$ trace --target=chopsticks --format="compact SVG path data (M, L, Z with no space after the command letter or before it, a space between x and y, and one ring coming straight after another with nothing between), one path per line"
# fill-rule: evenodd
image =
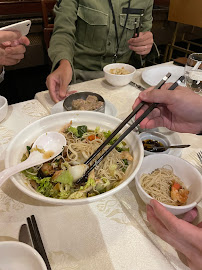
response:
M103 143L88 159L88 160L83 163L87 165L88 165L97 154L105 147L118 132L124 127L126 123L128 123L133 116L146 104L145 102L141 102L129 115L112 133ZM155 89L157 89L161 88L161 87L171 75L169 72L155 87Z
M27 218L27 221L29 229L33 244L34 247L42 257L46 265L47 269L47 270L51 270L51 267L45 250L41 237L36 220L34 215L31 215L33 216Z
M107 149L93 164L89 167L81 178L76 181L76 184L80 184L84 182L86 182L88 175L104 158L134 129L154 108L158 106L158 103L151 103L148 108L131 126L118 138L116 142ZM89 158L84 164L88 165L90 162L111 140L125 125L143 106L148 103L142 102L141 102L130 114L112 133L104 142ZM169 72L159 83L155 88L158 89L164 84L171 75ZM169 89L169 90L173 90L184 80L184 76L181 76Z

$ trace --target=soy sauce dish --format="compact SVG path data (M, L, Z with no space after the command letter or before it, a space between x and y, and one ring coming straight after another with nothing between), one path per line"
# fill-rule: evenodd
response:
M169 153L170 149L165 150L167 149L166 148L171 145L170 144L169 140L162 134L158 132L143 132L139 135L143 144L144 150L144 156L156 154L160 153L165 154ZM152 146L157 147L161 147L161 149L153 149Z

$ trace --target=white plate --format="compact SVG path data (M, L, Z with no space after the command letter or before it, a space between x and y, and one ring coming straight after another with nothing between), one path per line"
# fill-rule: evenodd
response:
M5 242L0 242L0 269L3 270L45 270L47 269L45 264L42 258L36 250L30 246L26 244L20 242L14 241L3 241Z
M142 78L148 85L153 86L157 85L168 72L169 72L172 74L170 78L166 81L174 83L179 77L184 75L184 67L172 65L155 65L157 66L152 66L145 69L142 73Z
M105 114L110 115L115 117L117 114L117 110L115 106L111 103L109 101L105 100ZM51 114L54 114L62 112L68 112L64 109L63 104L64 101L61 101L57 103L51 108Z

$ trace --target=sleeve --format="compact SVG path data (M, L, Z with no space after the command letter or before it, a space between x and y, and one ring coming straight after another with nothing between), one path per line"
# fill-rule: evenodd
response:
M54 8L55 16L53 33L50 42L50 46L48 52L50 58L53 64L52 69L53 71L60 60L64 59L68 60L73 67L74 50L75 46L75 40L76 22L77 18L78 0L58 0Z
M0 84L4 79L4 77L5 71L3 66L3 70L1 74L0 75Z

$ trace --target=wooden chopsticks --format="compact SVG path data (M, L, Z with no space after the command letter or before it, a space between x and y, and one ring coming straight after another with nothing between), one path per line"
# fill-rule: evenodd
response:
M148 108L131 126L118 138L116 142L107 149L91 166L87 169L85 173L81 178L76 181L76 184L80 184L87 181L88 174L118 145L141 121L156 107L158 106L158 103L151 103ZM134 115L146 104L145 102L141 102L130 114L114 131L104 142L89 158L85 163L87 166L90 162L111 140L125 125L125 124L129 122ZM155 89L159 89L167 80L171 75L169 72L159 83L155 88ZM184 80L184 76L181 76L169 89L169 90L173 90Z
M45 250L41 237L36 220L34 215L31 215L33 216L27 218L27 221L29 229L33 244L34 247L42 257L46 265L47 269L47 270L51 270L51 267Z

